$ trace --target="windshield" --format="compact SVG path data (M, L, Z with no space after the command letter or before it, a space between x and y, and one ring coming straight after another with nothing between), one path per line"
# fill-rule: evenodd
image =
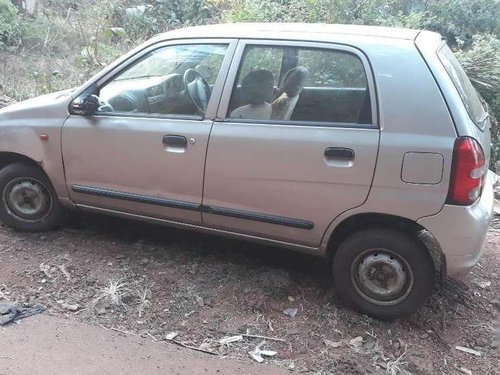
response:
M165 76L172 73L177 73L182 74L188 68L193 68L197 65L201 64L210 66L214 64L222 63L222 60L225 54L226 47L222 45L216 47L208 45L197 45L195 50L192 45L181 45L172 47L158 49L144 56L140 61L124 72L120 76L116 81L146 78L158 76Z
M438 52L438 57L448 73L456 88L472 120L478 125L482 126L482 124L488 116L487 112L482 100L461 66L459 62L451 50L447 45L443 45Z

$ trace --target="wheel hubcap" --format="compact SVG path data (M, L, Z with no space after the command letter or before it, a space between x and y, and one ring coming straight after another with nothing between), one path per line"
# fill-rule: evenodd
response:
M52 209L52 200L49 192L46 186L41 182L32 178L19 178L11 181L7 184L3 192L3 200L6 207L10 214L19 220L26 221L38 221L49 215Z
M413 284L413 274L407 262L401 257L389 250L383 249L369 249L360 254L354 261L351 274L353 283L360 295L366 300L375 304L382 305L393 305L398 303L405 299L411 291Z

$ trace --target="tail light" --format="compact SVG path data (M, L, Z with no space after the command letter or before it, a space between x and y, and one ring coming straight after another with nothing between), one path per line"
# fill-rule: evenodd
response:
M466 206L474 203L480 197L487 173L487 167L485 164L485 157L481 146L475 139L468 137L460 137L455 141L450 185L448 196L447 203Z

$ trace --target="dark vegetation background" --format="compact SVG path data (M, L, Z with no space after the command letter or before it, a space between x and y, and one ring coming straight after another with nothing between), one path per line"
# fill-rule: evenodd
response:
M129 49L155 34L176 28L194 25L225 22L320 22L392 26L425 29L440 32L457 55L477 89L489 104L496 117L500 117L500 0L247 0L0 0L0 92L17 100L21 100L33 96L79 85L104 66ZM493 150L494 159L493 168L500 169L500 131L496 125L493 130L494 145Z

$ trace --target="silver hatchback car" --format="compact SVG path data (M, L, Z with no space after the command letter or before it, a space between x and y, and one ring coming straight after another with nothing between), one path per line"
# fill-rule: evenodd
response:
M383 319L397 318L417 311L431 294L436 276L465 274L480 258L493 207L493 191L487 168L490 156L490 119L487 108L440 35L425 31L359 26L312 24L242 24L204 26L173 31L156 37L123 56L79 88L31 99L0 110L0 220L16 229L26 231L47 231L61 222L64 207L128 217L268 243L324 257L332 263L333 277L339 294L361 312Z

